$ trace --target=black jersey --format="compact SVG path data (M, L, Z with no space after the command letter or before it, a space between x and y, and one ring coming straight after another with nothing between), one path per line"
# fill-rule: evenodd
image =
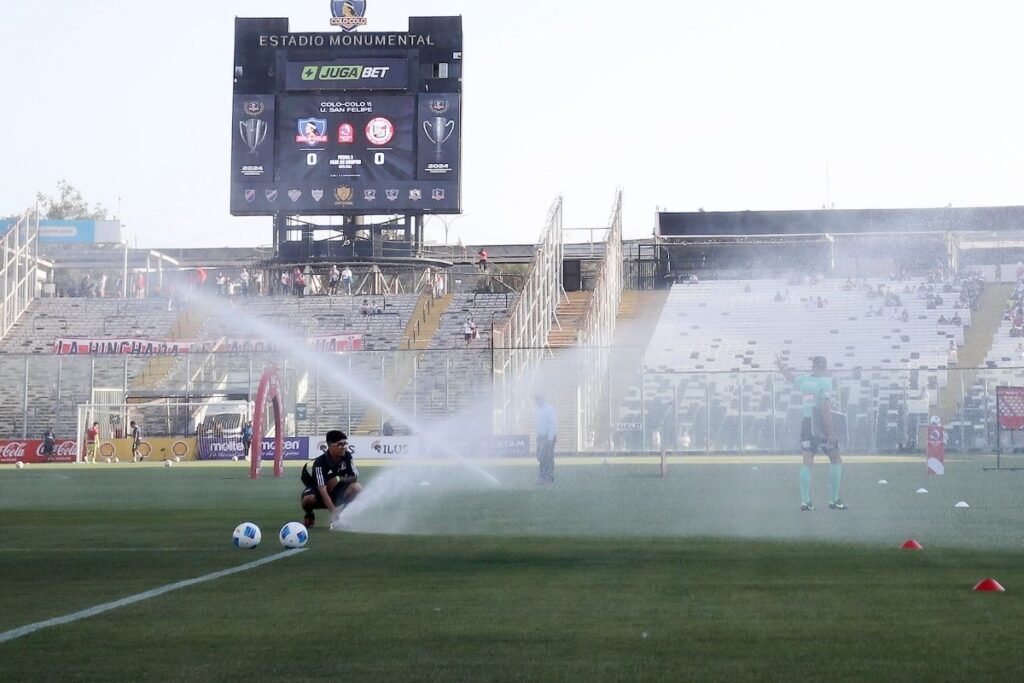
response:
M346 453L340 460L336 461L326 452L306 463L302 469L301 480L308 487L315 487L325 486L328 481L334 477L353 478L358 477L358 472L353 462L351 453Z

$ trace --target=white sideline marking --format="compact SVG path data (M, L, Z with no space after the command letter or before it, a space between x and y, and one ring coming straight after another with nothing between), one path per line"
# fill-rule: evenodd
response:
M46 628L70 623L165 594L172 591L217 579L254 568L287 557L296 555L307 550L303 548L283 552L232 568L218 571L210 574L170 584L134 595L92 607L67 615L53 618L0 633L0 643L16 639Z

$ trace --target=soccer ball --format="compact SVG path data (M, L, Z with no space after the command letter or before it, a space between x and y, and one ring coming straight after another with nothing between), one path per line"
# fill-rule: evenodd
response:
M237 456L232 456L231 459L232 462L237 462L238 458Z
M935 415L930 418L930 422L931 426L940 426L941 422L939 415Z
M280 532L279 537L281 544L287 548L300 548L304 546L308 539L308 532L305 526L297 522L289 522L283 526Z
M21 461L17 461L16 463L16 467L17 469L21 469L25 467L24 462Z
M258 526L249 522L243 522L234 529L232 537L232 541L235 547L246 549L251 549L257 547L261 540L261 532Z
M166 459L164 462L165 467L171 467L173 466L173 462L169 459Z
M111 459L110 457L106 457L104 460L105 463L111 463Z

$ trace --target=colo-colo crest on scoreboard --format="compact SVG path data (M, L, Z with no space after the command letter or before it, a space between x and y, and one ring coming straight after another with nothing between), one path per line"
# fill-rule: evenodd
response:
M460 211L462 29L460 17L411 17L408 32L372 32L351 30L365 23L365 3L333 2L331 24L342 30L320 33L290 33L286 18L236 18L232 126L231 213L235 215L305 214L452 213Z

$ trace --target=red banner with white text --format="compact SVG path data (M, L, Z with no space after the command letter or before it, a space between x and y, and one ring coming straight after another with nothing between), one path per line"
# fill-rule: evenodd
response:
M147 339L139 338L56 338L53 344L53 353L59 355L124 355L147 356L174 355L194 353L253 353L268 352L272 353L287 352L290 344L258 339L228 338L204 341ZM363 349L363 334L336 334L309 337L302 340L305 347L313 350L326 352L359 351Z
M66 462L73 462L76 458L76 444L75 440L59 439L55 440L52 456L48 456L43 453L43 439L22 439L20 440L0 440L0 464L11 464L21 461L27 463Z

